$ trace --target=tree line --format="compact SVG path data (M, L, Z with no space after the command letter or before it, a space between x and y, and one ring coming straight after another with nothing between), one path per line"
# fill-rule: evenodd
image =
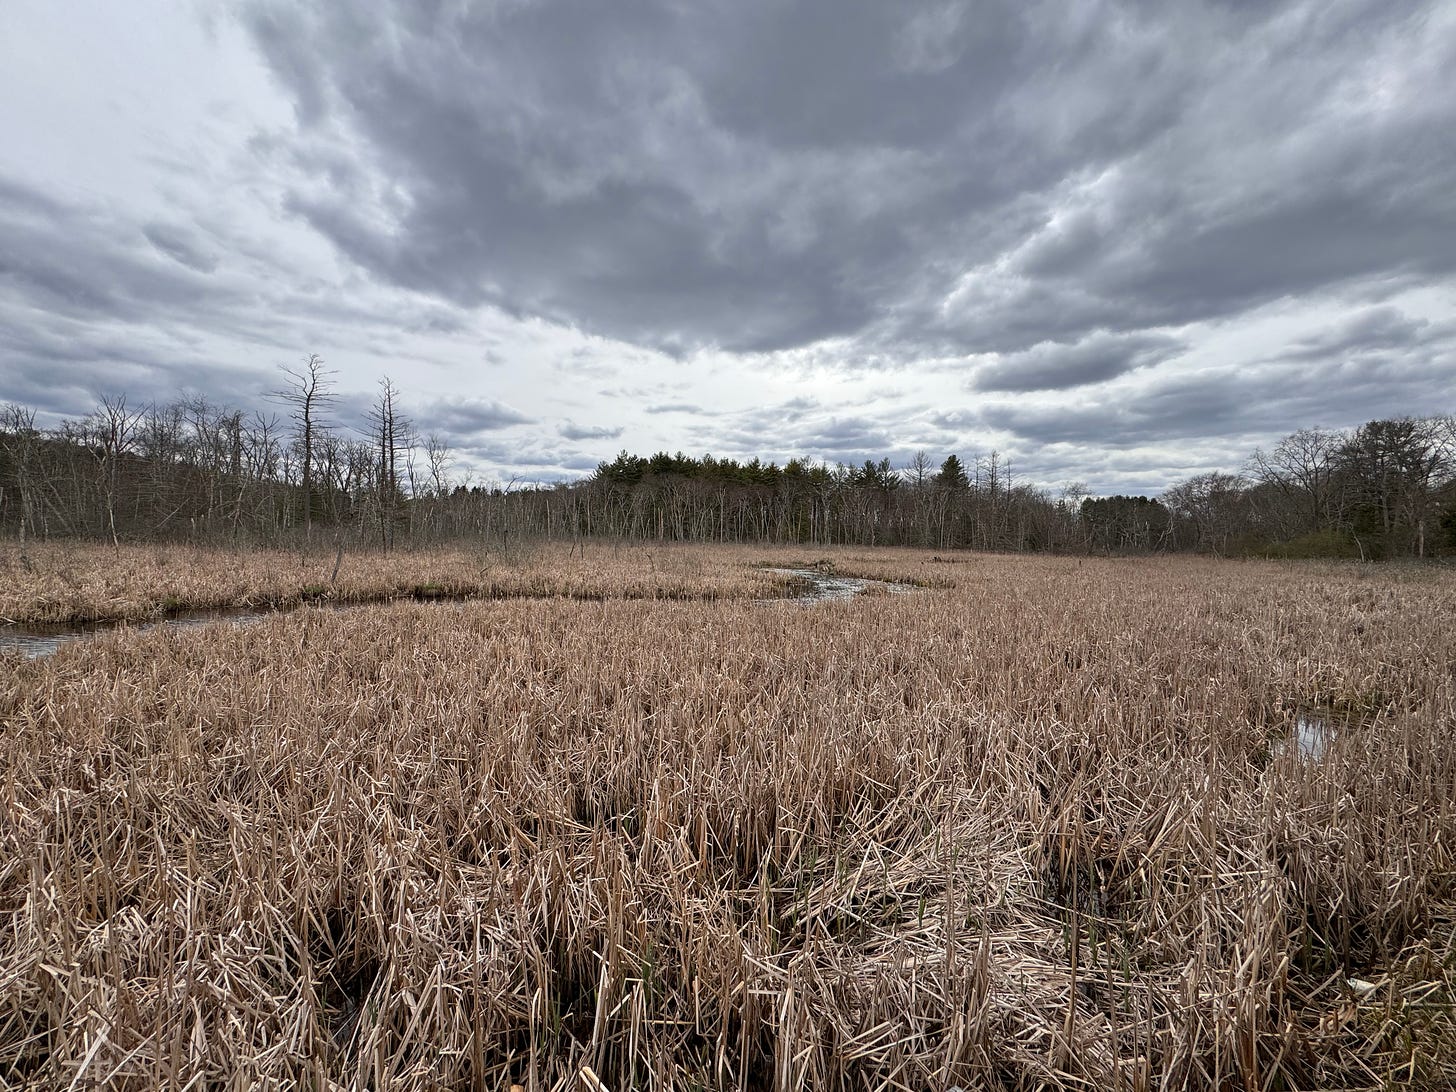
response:
M407 535L435 513L428 503L448 493L449 453L437 437L417 438L412 422L399 410L399 391L387 377L361 421L346 428L331 418L337 401L331 373L315 355L296 368L282 367L283 384L267 396L270 408L247 411L198 397L135 406L123 395L101 397L91 413L38 429L35 409L13 403L0 405L0 529L21 539L179 540L245 543L313 542L317 532L334 542L375 543L389 550L402 527Z
M964 461L954 453L937 460L921 451L899 468L886 459L851 466L792 459L784 463L659 453L645 457L624 451L578 481L520 486L484 485L452 472L453 455L437 435L420 433L402 410L399 388L385 378L369 410L351 426L338 420L333 375L316 356L284 370L264 409L240 410L199 397L133 407L124 396L103 397L91 413L40 429L33 409L11 403L0 408L0 533L25 541L54 538L254 544L318 544L389 549L457 540L609 539L913 546L940 549L1125 553L1195 551L1223 554L1381 558L1456 555L1456 420L1449 416L1376 420L1350 430L1301 429L1251 456L1237 473L1201 473L1156 496L1092 497L1077 483L1053 493L1013 476L1011 463L997 451Z

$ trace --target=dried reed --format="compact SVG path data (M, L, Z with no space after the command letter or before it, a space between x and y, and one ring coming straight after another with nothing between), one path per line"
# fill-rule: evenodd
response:
M1456 1079L1452 846L1456 844L1456 582L1449 574L1200 562L971 557L943 578L929 557L856 551L832 558L838 570L954 586L820 606L632 600L644 577L590 556L578 575L559 556L537 568L603 598L385 605L344 614L305 610L242 628L110 633L41 661L1 660L0 1079L12 1086L599 1089L1308 1088L1450 1087ZM652 559L700 594L757 594L747 563L784 556L685 550ZM1329 717L1337 732L1318 761L1278 745L1300 714ZM406 579L448 575L456 560L420 557ZM135 603L140 556L118 599ZM268 580L263 560L239 584Z

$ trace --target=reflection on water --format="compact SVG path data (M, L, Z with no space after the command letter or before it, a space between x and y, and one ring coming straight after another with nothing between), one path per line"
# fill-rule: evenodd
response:
M795 591L800 593L788 596L787 601L808 603L851 599L872 587L881 587L893 593L905 593L914 589L909 585L892 582L830 575L815 569L783 568L767 568L767 572L790 577ZM770 602L785 600L766 600Z
M169 629L186 628L219 622L243 625L282 611L276 609L238 609L192 612L155 621L139 622L95 622L60 626L0 627L0 652L17 651L27 658L40 658L54 654L66 645L115 629L128 628L139 632L158 628Z
M1323 757L1333 739L1334 732L1327 722L1320 718L1301 714L1296 721L1294 735L1299 752L1302 756L1316 758Z
M1308 713L1299 713L1289 736L1274 741L1270 751L1275 755L1282 755L1290 752L1292 742L1294 751L1300 758L1319 759L1326 755L1334 739L1335 730L1324 718Z

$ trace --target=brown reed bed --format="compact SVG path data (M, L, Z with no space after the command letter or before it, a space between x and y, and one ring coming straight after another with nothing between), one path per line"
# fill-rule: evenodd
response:
M1456 1077L1453 845L1456 838L1456 579L1354 568L981 557L956 567L954 588L817 606L612 599L390 604L343 614L304 610L243 628L109 633L43 661L0 660L0 795L0 1081L14 1087L875 1089L1448 1088ZM1327 752L1315 761L1277 743L1311 710L1341 717Z
M736 546L710 550L672 545L546 543L524 546L337 555L334 551L235 550L203 547L107 546L55 543L30 546L23 555L16 546L0 547L0 625L59 625L112 621L142 621L197 611L294 607L306 602L359 603L403 598L436 599L468 598L701 599L770 597L780 592L785 581L753 567L757 553Z

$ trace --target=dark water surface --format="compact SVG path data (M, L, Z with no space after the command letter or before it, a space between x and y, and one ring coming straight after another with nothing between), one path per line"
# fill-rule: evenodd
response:
M112 620L56 625L37 624L0 627L0 652L18 651L27 658L39 658L51 655L67 645L110 631L125 628L140 632L157 628L180 629L222 622L237 625L244 625L275 614L289 613L302 607L287 608L237 608L189 612L149 621L116 621ZM325 608L336 610L363 604L341 604ZM318 610L317 603L308 605Z

